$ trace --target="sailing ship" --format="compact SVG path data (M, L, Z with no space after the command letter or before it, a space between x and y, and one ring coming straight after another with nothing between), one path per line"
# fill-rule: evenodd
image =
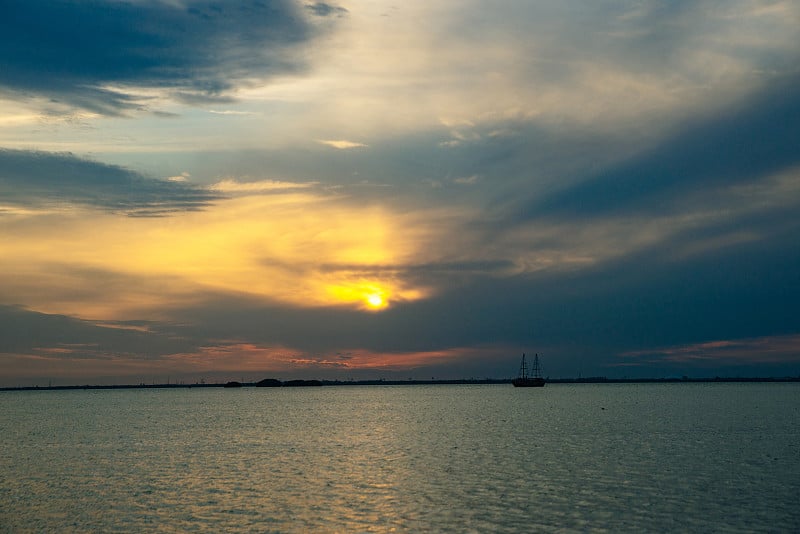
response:
M545 385L545 381L541 373L541 369L539 361L538 354L535 354L532 366L531 367L530 374L528 370L525 354L523 353L519 376L511 381L514 387L542 387Z

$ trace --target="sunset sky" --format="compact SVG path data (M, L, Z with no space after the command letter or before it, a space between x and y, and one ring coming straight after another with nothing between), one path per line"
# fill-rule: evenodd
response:
M9 0L0 14L0 386L282 378L501 378L515 375L522 352L541 354L545 373L551 377L800 376L800 4L791 0L607 0L342 2L141 0Z

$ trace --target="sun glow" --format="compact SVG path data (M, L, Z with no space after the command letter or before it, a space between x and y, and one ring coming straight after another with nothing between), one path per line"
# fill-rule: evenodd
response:
M365 310L376 311L387 308L389 304L389 294L392 292L387 284L371 282L355 282L332 285L327 288L329 295L343 304L351 305L353 304Z
M375 308L379 308L384 306L384 301L383 297L379 294L374 293L367 296L367 303L370 307Z
M39 311L63 313L100 320L122 320L168 306L185 306L209 294L231 294L306 307L343 306L371 312L383 311L396 302L407 302L427 297L428 290L410 284L396 268L420 252L420 221L377 206L354 211L345 200L317 195L309 191L262 195L260 191L227 199L204 211L179 213L167 218L133 218L89 210L73 210L68 213L32 214L21 216L20 223L29 226L29 237L4 241L9 261L4 258L0 276L0 286L14 288L13 298L28 302ZM102 291L89 291L93 298L73 298L83 288L95 288L101 272L106 282ZM64 251L68 251L69 269L64 266Z

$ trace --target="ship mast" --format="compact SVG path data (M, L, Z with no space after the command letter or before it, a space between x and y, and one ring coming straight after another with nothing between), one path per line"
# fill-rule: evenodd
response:
M541 378L541 369L538 356L538 353L536 353L534 359L532 370L532 377L535 378Z
M524 380L528 378L527 370L527 366L524 352L523 354L519 376Z

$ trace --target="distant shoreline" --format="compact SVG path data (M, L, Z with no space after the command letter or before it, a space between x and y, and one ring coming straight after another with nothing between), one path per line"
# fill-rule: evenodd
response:
M512 379L481 379L417 380L321 380L276 382L268 386L259 386L257 382L243 382L231 387L231 383L195 383L191 384L179 383L155 384L97 385L65 385L0 387L0 391L33 391L78 390L135 389L173 389L251 387L297 387L320 386L386 386L409 385L465 385L510 384ZM795 377L724 377L702 378L612 378L600 377L548 379L547 384L632 384L687 383L793 383L800 382L800 376Z

